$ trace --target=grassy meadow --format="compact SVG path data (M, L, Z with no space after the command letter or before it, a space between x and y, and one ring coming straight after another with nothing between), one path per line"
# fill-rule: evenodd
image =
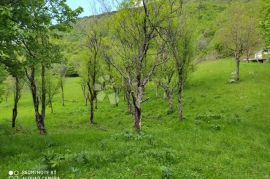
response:
M8 171L39 170L55 170L60 178L102 178L214 178L232 178L241 179L254 178L259 179L270 178L270 64L263 64L241 63L241 83L228 83L234 70L235 65L233 60L221 60L217 61L209 61L199 64L189 78L185 93L185 122L179 122L177 112L167 114L168 106L161 89L157 97L154 84L150 83L145 94L150 99L143 104L143 131L139 134L133 130L133 117L127 113L127 106L122 96L119 107L112 106L107 98L98 104L98 108L95 115L96 125L90 125L89 118L89 105L85 107L79 78L68 78L65 82L66 107L62 107L60 93L56 96L54 106L54 114L47 108L46 126L49 134L45 136L39 135L34 118L33 106L29 89L25 88L19 107L19 113L16 130L11 128L12 97L0 104L0 179L8 178Z

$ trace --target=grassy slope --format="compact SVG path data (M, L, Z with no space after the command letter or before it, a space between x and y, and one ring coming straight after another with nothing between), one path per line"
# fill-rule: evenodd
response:
M112 107L107 100L99 104L99 108L96 114L97 126L88 125L88 108L84 106L78 79L66 79L66 97L69 101L65 108L61 107L60 95L56 97L55 114L48 114L46 123L49 134L45 137L38 135L33 117L32 103L29 93L25 93L20 105L19 117L17 131L10 129L10 122L11 100L7 103L2 103L0 107L1 118L0 123L0 178L5 178L9 170L18 170L43 169L49 165L42 161L44 154L63 159L54 159L58 175L73 178L160 178L165 176L179 178L270 178L270 114L269 110L270 102L270 81L269 64L242 64L242 81L238 84L226 84L234 68L234 63L228 60L224 61L206 62L198 66L197 70L192 74L187 87L185 101L186 123L179 123L176 112L170 115L166 114L166 102L160 97L156 97L153 86L148 89L147 94L151 99L144 104L143 123L143 131L141 135L135 134L132 129L132 117L126 113L126 106L123 100L118 108Z

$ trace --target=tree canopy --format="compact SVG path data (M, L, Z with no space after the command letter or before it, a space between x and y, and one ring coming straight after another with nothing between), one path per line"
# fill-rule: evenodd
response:
M263 5L262 8L262 13L261 26L263 30L263 34L265 39L265 41L269 47L270 45L270 2L267 0L262 0Z

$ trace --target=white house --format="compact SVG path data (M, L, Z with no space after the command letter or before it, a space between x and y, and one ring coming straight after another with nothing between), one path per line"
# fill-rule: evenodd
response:
M252 62L256 62L263 63L267 61L270 56L270 49L266 50L261 50L256 52L254 58L250 59L249 59L246 61Z
M255 53L255 59L258 60L263 59L263 56L264 52L262 50Z

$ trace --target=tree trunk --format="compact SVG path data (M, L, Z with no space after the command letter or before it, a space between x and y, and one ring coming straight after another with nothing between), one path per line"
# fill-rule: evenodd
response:
M61 87L61 91L62 101L62 106L65 106L65 101L64 90L64 86L63 79L61 79L61 85L60 83Z
M41 135L47 135L45 134L47 133L45 128L44 117L43 119L42 115L40 115L37 111L36 113L36 120L37 126L39 130Z
M88 106L88 100L90 97L89 98L89 93L87 93L85 99L85 106Z
M18 112L17 111L18 104L20 97L21 87L20 89L20 84L19 84L20 82L18 77L15 77L15 87L14 102L14 106L12 112L12 128L15 128L17 116Z
M179 117L182 122L184 119L184 109L183 111L184 103L184 98L183 100L184 96L184 83L182 82L180 86L179 93L178 104L179 102Z
M12 128L15 128L16 124L17 112L17 104L14 104L13 112L12 115L13 113L12 118Z
M115 96L115 106L118 107L118 105L119 105L117 100L118 96L118 91L116 87L114 86L113 85L114 96L115 94L114 98Z
M135 110L134 115L134 123L135 121L134 125L135 129L139 131L140 129L141 131L141 108L135 105L134 112Z
M42 79L41 85L42 91L41 102L42 106L41 111L42 119L45 120L46 110L46 81L45 77L46 69L44 65L42 65L41 76L41 81Z
M95 124L94 119L94 106L95 100L91 95L90 102L90 122L91 124Z
M169 110L168 113L172 113L174 111L173 102L173 96L172 91L168 88L170 87L166 87L165 91L169 106Z
M236 60L236 73L235 80L238 81L240 80L240 60L238 57Z
M143 86L139 86L138 89L138 93L135 97L135 94L132 93L132 96L134 108L134 126L137 131L140 131L141 129L142 114L141 107L142 101L144 94L144 88Z
M98 108L98 101L96 97L95 99L95 103L94 107L95 105L95 110L99 109Z
M183 110L184 106L184 89L185 79L185 75L184 71L185 71L184 67L182 67L179 72L178 81L179 79L178 90L178 103L179 107L178 105L179 117L180 121L184 121L184 108Z
M249 61L250 57L250 50L245 51L248 53L246 54L248 63L251 61Z
M35 114L36 123L41 135L45 135L46 133L45 125L43 116L39 114L39 101L37 93L37 89L35 77L36 77L35 68L36 67L32 67L31 70L31 75L29 76L28 77L30 83L30 87L33 101L34 106Z

